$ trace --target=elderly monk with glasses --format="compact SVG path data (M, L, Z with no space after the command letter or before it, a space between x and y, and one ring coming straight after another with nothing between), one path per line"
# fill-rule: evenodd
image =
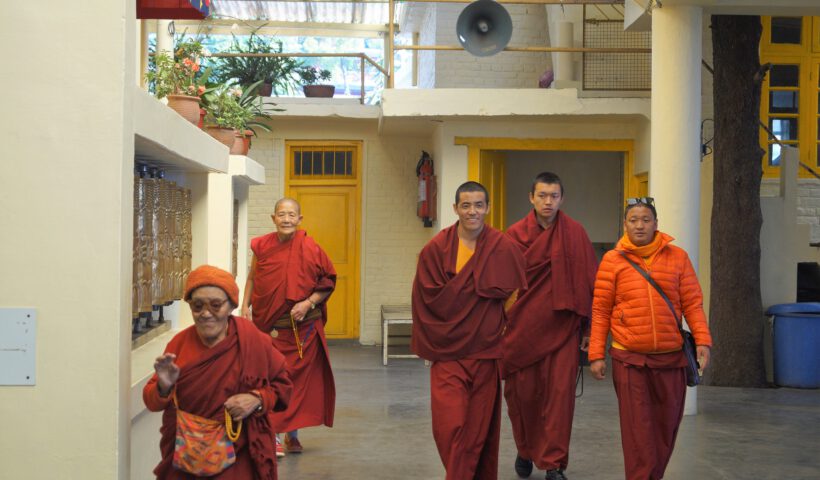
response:
M238 287L231 273L205 264L192 271L187 279L183 298L190 306L195 324L176 334L154 363L155 373L143 389L143 400L150 411L163 412L160 445L162 459L153 472L160 479L188 479L201 478L201 474L191 470L190 462L178 461L181 446L177 440L178 414L191 414L212 422L224 424L235 434L233 463L222 465L217 473L209 478L224 480L256 479L273 480L277 478L273 431L269 414L287 408L292 388L283 355L274 349L270 336L261 333L249 320L230 314L238 305Z

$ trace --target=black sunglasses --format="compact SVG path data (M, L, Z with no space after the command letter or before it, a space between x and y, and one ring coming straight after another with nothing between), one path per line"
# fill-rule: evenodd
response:
M625 203L629 206L633 206L641 204L650 206L654 206L654 197L636 197L634 198L628 198Z

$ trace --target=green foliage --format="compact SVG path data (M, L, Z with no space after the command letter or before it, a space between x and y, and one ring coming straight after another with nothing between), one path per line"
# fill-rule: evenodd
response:
M306 67L301 67L296 70L296 74L300 77L302 85L312 85L330 80L331 76L332 76L330 71L326 69L320 69L319 67L310 66Z
M232 128L239 131L250 130L256 134L254 127L270 132L270 127L259 120L271 118L269 112L277 110L265 104L263 98L255 95L255 91L262 82L253 82L244 92L239 86L220 85L207 90L203 96L203 107L206 111L205 123L226 128Z
M192 39L187 39L180 42L174 52L173 57L166 52L161 52L154 55L152 64L146 74L146 79L157 98L162 98L172 94L197 96L202 94L206 88L202 84L211 74L210 69L201 69L202 58L205 52L200 42Z
M247 90L254 83L269 83L273 85L273 92L277 94L287 93L293 89L296 83L294 75L295 70L302 66L301 62L293 58L287 57L221 57L218 62L214 73L217 80L225 83L234 82ZM233 34L230 53L250 54L269 53L283 53L283 45L281 41L274 39L268 40L258 35L255 30L242 42Z

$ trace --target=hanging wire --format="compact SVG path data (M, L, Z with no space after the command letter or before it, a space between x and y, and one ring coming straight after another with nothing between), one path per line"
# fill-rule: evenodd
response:
M713 152L713 148L709 145L714 139L714 131L711 136L708 140L704 141L704 126L706 122L712 122L714 125L714 120L711 118L705 118L701 123L700 127L701 149L701 162L704 157L709 155Z

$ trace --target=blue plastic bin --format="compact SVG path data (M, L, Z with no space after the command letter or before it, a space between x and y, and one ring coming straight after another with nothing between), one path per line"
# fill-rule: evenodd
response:
M773 349L774 371L774 383L781 386L801 388L820 388L820 303L807 302L775 305L767 310L766 314L774 316Z

